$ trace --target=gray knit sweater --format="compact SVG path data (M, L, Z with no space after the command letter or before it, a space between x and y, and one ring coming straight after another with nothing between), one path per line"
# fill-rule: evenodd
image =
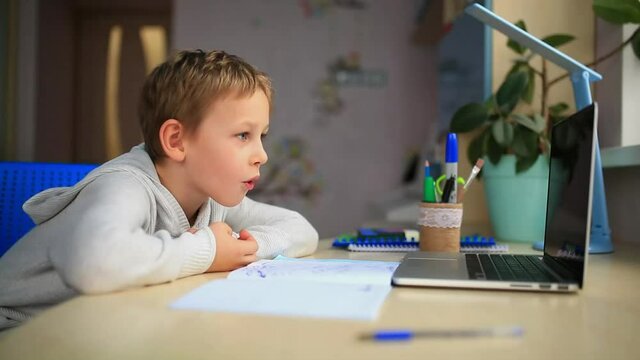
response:
M129 152L95 169L75 186L45 190L30 199L22 207L38 225L17 242L0 260L0 330L20 324L44 309L83 293L93 294L167 282L206 271L215 258L216 248L215 237L208 225L214 222L226 222L236 231L246 229L258 240L258 258L270 258L279 254L295 257L311 254L317 248L318 234L308 221L296 212L256 202L246 197L238 206L226 208L211 199L200 208L194 227L200 229L194 234L186 231L191 227L186 216L175 198L160 182L154 166L143 145L138 145Z

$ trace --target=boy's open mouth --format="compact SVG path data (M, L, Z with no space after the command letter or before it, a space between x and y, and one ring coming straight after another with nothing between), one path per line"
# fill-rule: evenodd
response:
M254 188L257 183L259 179L259 176L257 176L247 181L242 182L246 185L246 186L248 190L252 190Z

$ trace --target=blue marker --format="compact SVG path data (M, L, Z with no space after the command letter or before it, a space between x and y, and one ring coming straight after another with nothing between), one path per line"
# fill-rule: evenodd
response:
M445 162L445 170L446 180L451 178L456 179L458 178L458 150L457 135L454 133L449 133L447 139L446 143ZM453 187L450 193L449 199L442 199L442 203L457 203L457 181L454 181Z
M519 326L506 326L502 327L493 327L473 329L453 329L431 330L408 330L403 329L393 330L382 330L360 336L360 340L370 340L378 342L400 342L409 341L415 338L465 338L488 337L522 337L524 334L524 329Z

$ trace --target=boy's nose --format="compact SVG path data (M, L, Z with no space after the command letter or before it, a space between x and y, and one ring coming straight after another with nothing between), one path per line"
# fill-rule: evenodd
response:
M265 164L268 160L268 156L263 146L261 145L257 148L257 152L252 162L255 165L261 165Z

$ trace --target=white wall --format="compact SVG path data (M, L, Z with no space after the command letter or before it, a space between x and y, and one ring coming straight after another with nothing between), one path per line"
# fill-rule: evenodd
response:
M174 1L174 9L172 45L174 49L222 49L240 56L271 75L276 89L275 108L271 121L271 132L268 146L284 136L301 136L308 142L309 156L323 180L323 192L314 204L291 198L280 201L282 205L302 211L325 237L352 230L371 218L369 208L373 200L400 185L407 153L410 148L421 149L437 117L436 92L436 50L410 44L410 35L414 25L417 2L411 0L395 1L364 1L368 8L360 11L337 8L330 9L324 16L305 18L298 0L263 1L259 0L220 1L196 0ZM355 50L361 53L361 65L366 69L382 69L387 71L388 83L384 88L342 88L340 93L345 102L344 113L320 122L315 108L317 100L311 95L316 83L326 75L326 66L340 56Z
M596 70L603 75L603 80L595 84L595 99L599 102L600 124L599 129L602 148L625 146L640 145L640 102L636 99L640 99L640 62L629 45L624 50L598 64ZM597 32L596 47L598 59L608 54L620 44L630 37L637 27L636 25L617 25L598 19L596 23Z
M607 60L598 64L595 69L603 76L603 80L595 83L593 87L593 97L598 101L599 123L599 140L601 148L614 147L620 146L621 142L622 94L622 54L618 53ZM596 17L596 41L595 45L596 57L600 58L616 47L622 40L622 26L612 24Z
M622 113L621 124L622 128L621 135L621 146L640 145L640 61L633 52L630 45L623 50L622 57ZM638 27L634 24L623 25L622 32L623 36L620 42L627 40Z
M640 97L640 63L628 45L623 52L611 57L598 65L597 69L603 76L603 80L595 85L595 97L599 102L599 129L602 148L610 147L629 146L640 144L640 109L638 101ZM614 242L640 242L637 233L637 219L640 212L640 168L636 166L624 167L604 168L604 176L609 223ZM629 26L614 25L598 19L596 23L597 27L597 39L596 48L598 57L605 55L630 36Z

